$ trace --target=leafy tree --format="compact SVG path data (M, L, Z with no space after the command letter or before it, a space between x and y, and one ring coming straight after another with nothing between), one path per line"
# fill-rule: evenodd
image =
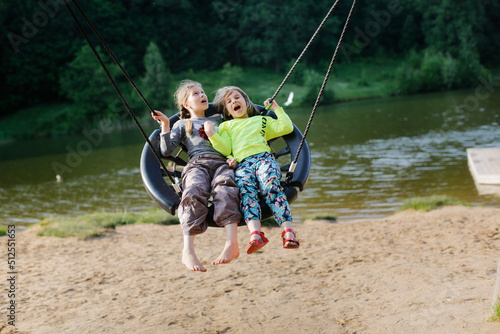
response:
M417 10L423 14L423 19L421 28L425 36L425 41L428 47L434 47L436 50L450 53L452 57L457 57L460 51L460 34L464 27L470 27L472 34L476 34L482 31L482 27L486 21L484 7L479 1L465 1L459 2L451 0L443 0L439 2L430 2L422 0L418 1Z
M171 91L173 78L164 60L156 43L150 41L144 57L144 64L146 72L141 81L142 91L145 97L153 108L165 109L171 105L172 103Z
M189 71L222 69L225 64L231 64L224 71L233 71L232 66L243 67L256 64L282 73L289 68L290 60L297 58L323 17L333 4L333 0L319 0L312 2L297 0L276 0L264 2L259 0L134 0L124 1L102 0L89 0L79 3L88 16L132 77L141 79L149 71L143 57L150 41L155 41L162 57L174 76ZM401 71L417 82L423 78L422 63L426 49L435 50L427 56L425 71L431 79L430 69L441 67L442 80L438 82L438 87L453 88L468 86L483 70L482 63L497 67L500 48L500 27L497 14L500 9L500 0L464 1L444 0L438 1L416 0L399 0L402 12L390 16L387 22L380 16L392 2L385 0L371 0L357 6L344 39L344 44L355 45L355 39L364 33L368 38L356 56L413 57L408 53L413 49L420 58L416 68L408 65ZM82 62L80 71L88 76L79 87L73 82L82 79L63 72L76 73L75 54L80 51L83 39L75 23L62 2L55 0L20 0L15 2L3 1L0 5L0 32L4 39L0 46L0 82L1 116L23 108L49 102L62 102L83 96L92 97L86 85L103 84L95 87L94 98L102 101L95 105L89 102L84 103L87 117L97 113L93 108L114 118L116 96L109 82L94 77L100 71L94 59L88 59L90 68L85 70ZM331 57L350 6L350 1L341 0L301 63L306 68L323 72Z
M311 5L298 1L273 1L272 3L253 0L245 3L245 5L242 9L241 18L239 25L240 37L237 42L237 46L242 50L242 57L252 64L267 65L273 64L276 72L280 72L282 64L288 62L290 58L298 56L308 39L304 37L304 20L307 16L305 13Z
M110 117L116 117L112 113L110 106L116 102L117 96L114 89L105 73L104 69L100 66L94 54L88 45L84 45L79 51L74 59L60 77L60 85L63 93L76 104L81 105L85 112L84 114L78 116L79 119L89 119L97 116L101 117L105 114ZM116 66L110 66L109 61L106 65L114 79L121 73ZM95 49L102 56L100 46Z

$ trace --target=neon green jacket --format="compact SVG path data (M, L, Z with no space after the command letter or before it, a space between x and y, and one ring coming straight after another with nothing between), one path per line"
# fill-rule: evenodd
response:
M232 155L239 162L248 157L257 154L265 152L270 152L270 148L267 142L268 140L288 134L293 131L293 123L281 106L275 112L277 119L267 116L255 116L242 119L233 119L220 124L218 130L210 139L213 147L223 155L227 157Z

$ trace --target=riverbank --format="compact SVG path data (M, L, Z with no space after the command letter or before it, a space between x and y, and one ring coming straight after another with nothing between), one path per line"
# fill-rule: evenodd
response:
M500 209L490 208L450 206L428 212L404 211L386 218L334 224L322 221L306 221L296 226L302 248L293 251L281 249L280 229L264 227L270 243L260 251L250 256L243 252L249 235L245 228L239 228L240 257L229 264L216 266L208 264L220 254L225 236L223 229L211 228L196 240L198 256L209 267L206 273L189 272L180 262L182 239L179 226L146 224L117 226L115 233L86 241L73 238L38 237L36 228L19 233L16 237L18 281L16 301L19 311L16 321L19 333L166 333L305 333L496 333L500 331L500 322L489 322L500 244L498 221ZM1 333L11 333L7 327Z
M382 97L394 94L394 73L400 61L372 60L364 63L343 63L336 65L325 91L336 102L341 102ZM81 132L81 121L74 116L83 113L78 105L70 103L53 103L20 110L0 120L0 142L16 139L24 139L62 135ZM255 103L261 103L267 98L272 96L284 78L284 73L276 73L259 68L244 68L240 75L222 70L212 71L187 72L176 75L175 79L176 83L187 78L201 82L211 102L215 95L215 91L223 85L237 85L243 88ZM317 72L305 72L300 65L278 96L276 100L282 105L287 99L290 92L294 92L294 101L288 108L305 105L313 107L315 99L311 99L311 89L315 98L320 87L328 64L317 68ZM143 103L138 103L139 99L134 95L137 101L128 101L141 124L152 121L146 108ZM131 118L123 107L121 114L114 122L120 125L115 128L135 126ZM171 108L166 114L175 114L175 110ZM117 95L117 107L121 106ZM317 83L313 88L309 82ZM87 127L97 127L89 123Z

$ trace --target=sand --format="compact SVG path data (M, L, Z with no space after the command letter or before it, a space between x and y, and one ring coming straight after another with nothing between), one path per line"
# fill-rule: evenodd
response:
M205 273L188 271L180 262L182 239L180 226L141 225L123 226L107 236L85 241L71 238L36 237L36 229L20 232L16 239L18 277L16 283L16 326L19 333L295 333L500 333L500 323L488 321L496 282L497 265L500 258L500 209L463 207L455 206L427 212L406 211L387 218L338 223L310 221L295 224L302 245L299 250L282 250L279 228L264 228L271 242L255 254L247 255L244 250L249 237L246 227L238 228L241 256L229 264L214 266L210 264L222 249L225 236L223 228L211 228L196 240L198 256L208 269ZM5 325L5 315L0 321L1 333L13 333L13 327ZM6 313L7 292L2 290L2 314ZM6 254L6 236L0 239Z

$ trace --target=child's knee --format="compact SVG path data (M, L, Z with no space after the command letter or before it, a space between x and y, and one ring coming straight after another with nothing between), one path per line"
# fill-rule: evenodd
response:
M207 189L206 185L205 185L201 183L191 183L183 185L183 192L184 194L189 196L190 197L198 197L196 196L203 197L208 197L209 193L208 189Z

